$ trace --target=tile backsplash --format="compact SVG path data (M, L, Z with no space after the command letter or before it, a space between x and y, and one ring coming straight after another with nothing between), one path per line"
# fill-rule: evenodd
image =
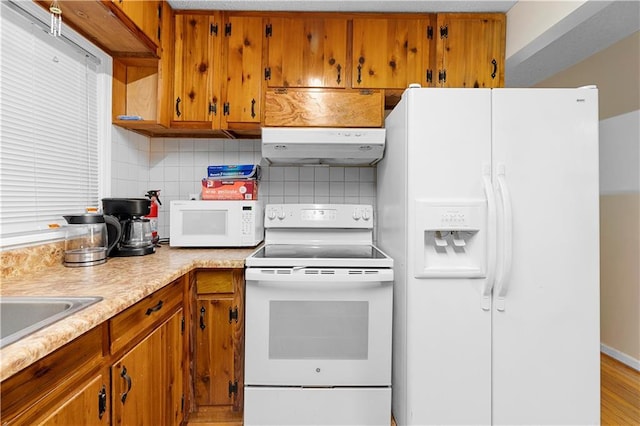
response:
M207 166L221 164L261 164L262 170L258 197L266 203L359 203L376 205L376 167L337 167L315 166L270 167L262 160L260 140L243 140L188 138L150 138L113 126L111 197L141 197L150 189L160 189L160 198L163 204L160 208L159 219L159 231L161 238L169 236L169 200L188 199L190 194L200 193L201 179L207 175Z

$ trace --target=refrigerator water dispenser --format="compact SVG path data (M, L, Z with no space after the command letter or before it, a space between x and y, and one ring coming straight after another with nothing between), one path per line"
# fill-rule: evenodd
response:
M486 253L487 249L486 232L486 200L415 200L415 218L417 237L414 264L414 274L416 278L484 278L486 274Z

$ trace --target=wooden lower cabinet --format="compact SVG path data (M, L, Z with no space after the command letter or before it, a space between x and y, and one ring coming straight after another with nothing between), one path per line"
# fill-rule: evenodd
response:
M36 424L55 425L180 425L186 420L185 399L188 358L184 311L190 310L183 304L189 279L187 274L59 349L0 383L0 425L32 425Z
M195 330L195 390L196 418L206 418L208 413L219 418L228 419L242 412L243 408L244 328L244 271L240 269L212 269L195 271L196 299L193 322Z
M55 425L105 425L109 424L109 415L107 409L107 390L108 376L101 372L83 384L79 386L78 390L74 391L70 394L68 399L50 413L46 414L41 418L36 417L28 421L28 424Z
M61 425L74 424L109 425L109 408L107 402L109 391L109 373L103 366L102 339L102 327L96 327L68 344L2 382L0 386L1 401L0 422L4 425L27 425L40 424Z
M111 368L113 420L115 424L166 425L179 425L182 420L183 377L181 367L183 363L182 326L182 309L180 309L132 349L124 354Z

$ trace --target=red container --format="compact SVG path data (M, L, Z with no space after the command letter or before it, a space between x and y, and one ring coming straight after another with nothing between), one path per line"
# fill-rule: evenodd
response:
M256 180L215 180L204 178L202 181L202 194L201 198L204 200L257 200L258 196L258 184Z

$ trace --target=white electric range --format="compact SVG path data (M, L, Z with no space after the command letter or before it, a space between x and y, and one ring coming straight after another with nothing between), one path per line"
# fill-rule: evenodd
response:
M372 244L374 213L371 205L307 204L271 204L265 208L265 244L246 259L245 402L244 425L388 425L391 417L391 349L393 260Z

